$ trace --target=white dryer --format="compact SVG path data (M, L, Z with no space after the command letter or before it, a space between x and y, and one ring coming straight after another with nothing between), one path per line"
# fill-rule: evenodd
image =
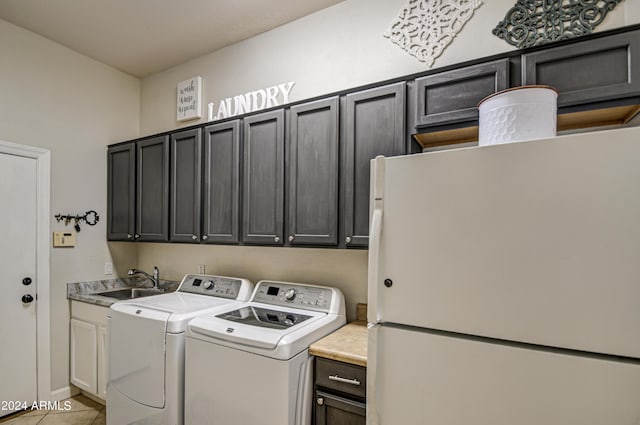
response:
M269 425L309 425L311 421L312 381L312 357L308 353L309 345L346 324L343 293L334 288L283 282L260 281L256 286L250 302L213 313L206 313L192 320L188 326L185 351L185 425L217 424L224 425L252 424Z
M188 321L197 315L238 305L251 297L253 286L247 279L204 275L186 275L176 292L119 302L112 305L108 314L109 378L107 390L107 425L144 424L181 425L184 419L184 349L185 333Z

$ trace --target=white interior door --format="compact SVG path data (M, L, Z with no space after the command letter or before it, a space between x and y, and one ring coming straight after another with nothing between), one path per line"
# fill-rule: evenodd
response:
M0 401L25 402L30 404L37 399L36 336L36 290L37 286L36 265L36 208L37 186L37 159L0 153L0 232L2 236L0 242L0 339L2 346L0 353ZM0 417L22 408L14 403L9 403L0 410Z

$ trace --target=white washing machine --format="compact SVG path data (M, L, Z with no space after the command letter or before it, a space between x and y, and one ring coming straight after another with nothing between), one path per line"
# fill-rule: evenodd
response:
M109 379L107 390L107 425L146 424L181 425L184 419L184 357L185 333L188 321L197 315L235 306L250 298L254 286L246 279L204 275L186 275L176 292L118 302L111 306L108 317Z
M203 314L192 320L188 326L185 351L185 425L223 425L256 424L265 425L311 425L312 357L308 353L309 345L346 324L343 293L334 288L292 283L261 281L256 286L250 302L213 313Z

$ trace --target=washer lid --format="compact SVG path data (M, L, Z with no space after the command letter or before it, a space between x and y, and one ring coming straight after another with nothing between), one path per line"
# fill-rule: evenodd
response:
M234 322L266 328L277 329L286 329L311 318L312 316L304 314L279 310L270 309L257 306L246 306L235 310L218 314L214 317L222 318Z
M190 322L189 328L192 332L218 339L248 346L274 350L286 336L295 334L300 330L328 315L324 313L285 308L272 309L267 305L248 304L236 309L213 315L203 315ZM288 340L287 345L292 344Z

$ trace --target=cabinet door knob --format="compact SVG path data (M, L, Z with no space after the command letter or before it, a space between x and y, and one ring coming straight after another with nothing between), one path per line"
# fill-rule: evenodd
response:
M29 294L25 294L22 298L22 302L26 304L30 303L34 300L33 296Z
M198 238L196 235L192 235L192 240L197 240Z
M204 241L208 240L208 236L207 235L203 235L202 238L202 240L206 240Z
M290 242L294 240L294 236L292 235L291 234L288 238L288 239Z
M277 236L273 238L275 239L274 240L276 243L280 241L279 237Z
M22 284L26 286L31 284L32 283L32 279L30 277L26 277L22 280Z
M135 234L134 237L136 239L137 239L141 236L139 234Z
M324 403L324 398L320 397L318 397L316 401L318 405L322 406Z
M127 234L127 239L129 239L133 238L133 235L129 234Z
M345 240L347 244L351 243L351 239L352 241L351 237L347 236Z

